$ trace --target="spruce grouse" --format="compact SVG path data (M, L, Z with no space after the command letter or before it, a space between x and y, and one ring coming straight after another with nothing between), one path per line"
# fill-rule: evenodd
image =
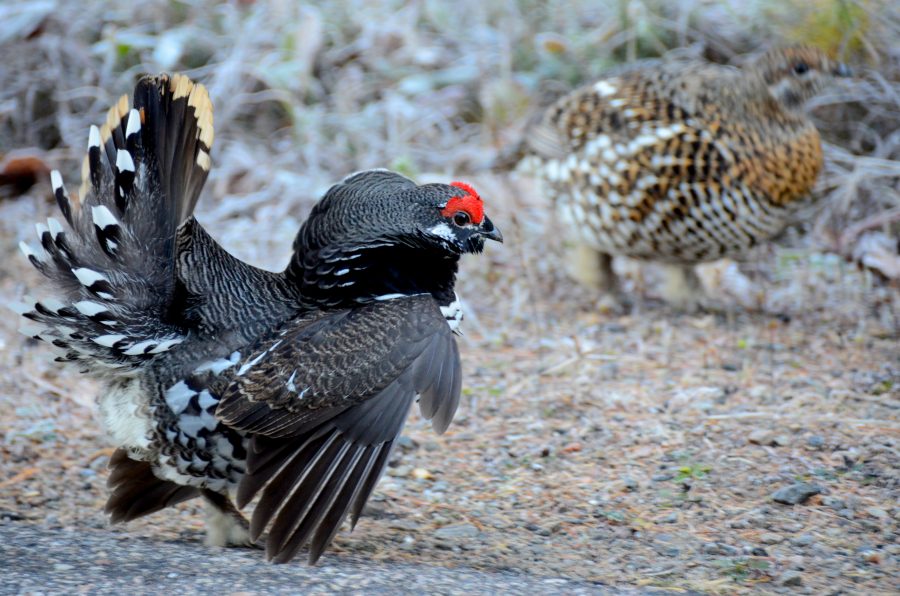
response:
M208 504L208 542L215 545L253 544L267 527L266 556L279 562L288 561L306 544L314 564L349 513L355 524L386 463L414 400L438 433L449 426L459 400L462 378L454 331L462 316L454 287L460 256L483 251L485 239L502 241L474 188L464 183L418 185L399 174L380 169L353 174L327 191L299 230L290 262L281 274L260 270L236 259L215 242L191 215L209 170L213 136L212 107L205 88L180 75L142 78L136 86L132 109L125 95L110 110L102 128L91 127L78 196L68 194L57 171L50 180L66 225L52 218L37 227L41 248L20 245L30 262L51 281L59 297L23 306L27 334L59 349L59 358L106 382L98 403L108 431L119 446L110 461L108 512L113 522L128 521L200 495ZM260 498L249 524L238 511L259 493Z
M802 111L805 104L834 76L847 76L848 70L812 47L793 47L768 51L743 70L684 60L670 60L635 66L572 92L551 106L525 140L532 165L555 203L558 214L573 232L574 245L570 250L570 269L575 278L588 285L618 293L617 281L611 267L611 254L660 261L670 265L666 296L670 302L686 308L697 304L702 291L692 265L743 252L777 234L787 225L790 215L805 203L823 162L818 131Z

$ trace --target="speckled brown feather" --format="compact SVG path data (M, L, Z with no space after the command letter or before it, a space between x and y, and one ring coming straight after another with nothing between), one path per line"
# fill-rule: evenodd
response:
M791 80L789 69L800 60L830 76L840 67L812 48L792 48L768 53L745 70L686 61L655 62L646 67L636 66L573 92L551 107L529 138L530 149L538 158L538 171L564 220L576 229L582 240L599 251L678 263L693 263L741 252L781 231L790 212L808 197L823 162L818 132L798 108L819 87Z

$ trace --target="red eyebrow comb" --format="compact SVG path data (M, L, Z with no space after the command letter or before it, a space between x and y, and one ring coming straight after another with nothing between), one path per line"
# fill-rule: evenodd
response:
M467 213L474 224L481 224L484 218L483 202L480 196L472 186L464 182L454 181L450 185L460 189L467 194L451 198L441 212L444 217L450 217L458 211L463 211Z

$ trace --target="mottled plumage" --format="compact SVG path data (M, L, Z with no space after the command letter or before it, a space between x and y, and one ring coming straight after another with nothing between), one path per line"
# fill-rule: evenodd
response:
M744 69L680 60L639 64L573 92L554 104L526 138L533 162L562 219L576 235L573 274L589 284L614 287L609 255L621 255L685 266L743 252L780 232L808 197L823 162L819 134L802 110L803 104L819 90L831 76L847 74L845 68L811 47L771 50Z
M501 240L474 189L463 183L419 185L385 169L354 174L329 190L300 229L289 266L278 274L257 269L230 256L191 216L211 163L212 107L205 89L180 75L142 78L135 89L133 110L125 96L109 112L105 126L91 129L81 191L70 197L56 171L50 177L66 226L53 219L38 228L41 249L22 244L26 256L50 281L58 297L21 306L22 315L31 321L22 331L56 347L61 362L70 362L106 382L98 405L117 449L110 462L108 511L113 522L127 521L201 495L209 506L208 541L214 544L250 544L268 528L267 556L283 563L306 545L314 563L350 512L355 524L415 400L439 433L452 421L461 389L460 359L453 332L462 317L453 286L461 254L482 251L485 239ZM230 501L233 491L241 508L259 493L260 501L249 525Z

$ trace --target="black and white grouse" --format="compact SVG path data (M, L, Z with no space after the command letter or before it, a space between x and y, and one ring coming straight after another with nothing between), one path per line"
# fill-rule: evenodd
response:
M473 188L463 183L418 185L399 174L377 169L351 175L325 193L297 234L290 263L281 274L257 269L229 255L191 216L209 170L213 138L212 107L205 88L180 75L140 79L131 108L125 95L112 107L102 128L91 127L79 195L68 194L57 171L50 178L66 226L53 218L37 226L41 248L20 245L32 264L51 281L60 299L45 299L23 307L27 334L50 343L62 353L59 358L106 382L98 404L117 449L110 462L108 511L113 522L128 521L200 495L208 502L208 543L219 545L254 543L268 527L267 556L283 563L308 544L310 561L315 563L349 513L354 524L381 474L414 400L439 433L447 429L456 409L462 384L458 350L453 333L462 316L453 288L461 254L481 252L485 239L502 240ZM249 525L237 510L261 494Z

